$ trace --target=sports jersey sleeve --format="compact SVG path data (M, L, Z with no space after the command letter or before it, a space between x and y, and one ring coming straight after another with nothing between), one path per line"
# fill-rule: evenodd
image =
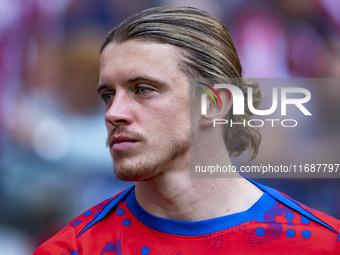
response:
M78 249L76 236L74 228L70 225L68 225L50 239L44 243L40 246L38 248L33 254L34 255L54 255L58 254L63 255L69 254L74 255L78 253L79 249Z

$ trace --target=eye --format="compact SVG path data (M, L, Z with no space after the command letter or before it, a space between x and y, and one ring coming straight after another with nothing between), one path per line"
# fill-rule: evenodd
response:
M113 101L114 95L111 93L104 93L102 96L102 101L103 99L104 103L111 103Z
M150 88L144 87L137 87L136 92L139 94L144 95L150 93L152 90Z

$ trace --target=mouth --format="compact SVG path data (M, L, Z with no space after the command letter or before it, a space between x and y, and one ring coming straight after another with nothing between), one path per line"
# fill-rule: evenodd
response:
M123 136L116 136L118 137L113 137L110 142L110 148L114 150L115 151L121 151L129 149L136 144L137 144L138 140L134 138Z

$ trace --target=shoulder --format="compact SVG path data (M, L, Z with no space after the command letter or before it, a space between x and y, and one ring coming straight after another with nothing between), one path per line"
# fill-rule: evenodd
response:
M321 211L311 208L304 204L300 202L295 200L284 193L280 191L276 190L276 192L277 192L286 198L286 200L281 201L285 204L292 205L296 204L296 210L298 211L308 218L318 223L325 228L331 230L340 237L339 232L340 234L340 220L333 217Z
M74 229L77 237L95 224L101 220L108 214L112 212L122 200L124 200L129 193L133 190L134 186L131 186L131 187L121 192L120 193L113 197L103 201L85 212L70 222L70 224Z
M120 195L119 194L111 198L105 200L99 203L86 211L74 219L69 223L69 226L73 228L76 235L77 235L91 222L96 219L96 218L116 197Z
M331 239L340 247L340 220L337 219L325 213L315 209L309 207L300 202L295 200L289 196L282 192L277 190L250 180L252 182L261 189L266 192L280 203L282 207L288 208L290 211L291 209L290 213L284 214L288 225L294 226L295 224L305 227L309 226L309 227L313 226L313 230L318 233L321 237L323 235ZM303 233L308 233L309 230Z
M335 232L339 232L339 227L340 221L320 211L311 208L307 206L302 203L295 200L289 196L282 192L275 189L256 182L252 180L248 179L252 183L262 190L267 193L279 202L285 206L299 213L303 216L310 219L331 230Z
M331 253L340 254L340 220L337 219L325 213L307 206L293 199L287 195L279 191L276 191L283 196L286 200L282 199L280 201L283 205L292 209L292 213L285 214L286 228L285 235L291 239L295 239L300 238L299 244L302 244L304 240L309 241L307 246L300 249L310 252L318 250L322 254L329 254Z
M257 221L261 222L265 225L259 229L272 233L274 232L272 230L277 228L280 230L275 232L280 234L278 240L289 243L289 247L295 247L294 245L298 246L300 250L305 252L318 251L318 254L328 254L336 252L335 254L340 254L340 220L337 219L323 212L311 208L295 200L282 192L277 190L250 180L253 183L276 200L274 206L265 214L263 218Z
M65 227L55 235L44 243L38 247L38 248L34 253L34 255L45 254L73 254L77 254L78 249L78 245L77 238L84 232L106 216L108 214L115 210L117 206L126 196L133 188L133 186L125 190L115 196L105 200L94 206L80 215L74 219Z

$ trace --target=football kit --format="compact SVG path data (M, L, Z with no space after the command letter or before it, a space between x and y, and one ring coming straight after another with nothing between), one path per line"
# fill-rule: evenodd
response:
M319 211L310 208L294 200L281 192L253 181L252 182L264 192L260 199L246 211L212 219L191 222L166 219L154 216L145 211L136 200L133 186L110 199L106 200L83 213L53 237L44 243L35 251L34 255L46 254L61 255L108 255L112 254L127 255L158 255L169 254L178 255L201 254L315 254L340 254L340 221Z

